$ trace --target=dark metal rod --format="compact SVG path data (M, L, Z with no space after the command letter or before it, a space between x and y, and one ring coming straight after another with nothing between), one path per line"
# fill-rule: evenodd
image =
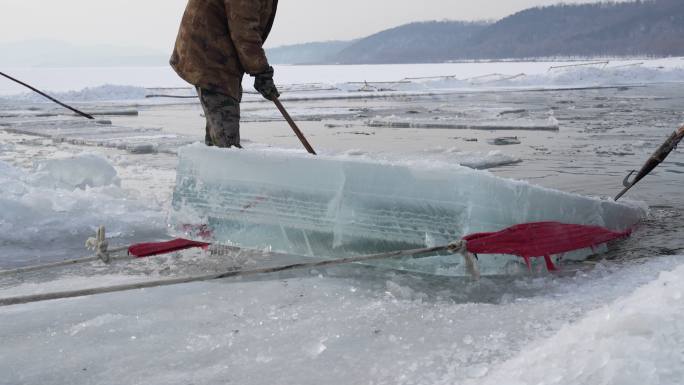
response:
M91 115L83 112L70 106L63 103L41 91L25 83L2 72L0 72L0 75L27 88L35 92L57 104L74 112L79 115L88 119L94 120L95 118Z
M162 98L183 99L195 99L199 97L196 95L185 96L179 95L156 94L155 94L149 94L151 95L146 95L145 98Z
M317 154L304 135L298 127L287 111L277 97L272 100L283 116L289 124L294 132L308 152L313 155L317 155Z
M634 170L626 177L623 183L625 187L616 197L615 201L619 200L622 197L633 187L652 172L656 168L663 162L664 162L671 152L675 150L680 142L684 139L684 126L682 126L670 136L656 152L651 156L638 173ZM632 181L629 180L631 176L636 173L636 175Z

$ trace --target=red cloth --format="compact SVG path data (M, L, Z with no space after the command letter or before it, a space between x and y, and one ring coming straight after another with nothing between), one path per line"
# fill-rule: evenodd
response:
M199 242L183 239L176 239L168 242L152 243L144 243L131 246L128 250L129 255L132 255L138 258L153 256L194 248L206 248L211 245L208 243Z
M550 258L551 255L560 254L581 249L593 247L614 240L628 237L632 231L617 232L596 226L573 225L554 222L540 222L517 225L498 232L473 234L465 237L468 251L477 254L504 254L520 256L528 262L530 258L539 257L545 257L546 263L550 270L556 270Z

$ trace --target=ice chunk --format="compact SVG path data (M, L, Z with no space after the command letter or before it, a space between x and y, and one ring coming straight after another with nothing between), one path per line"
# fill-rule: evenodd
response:
M432 159L437 160L441 160L453 164L458 164L470 168L482 170L521 163L524 161L518 157L512 156L497 150L485 152L462 151L459 147L435 147L428 150L424 150L419 156L423 157L428 156ZM469 138L464 140L471 141Z
M120 184L117 176L117 172L105 158L96 154L81 154L60 159L52 159L48 161L41 161L36 164L36 172L31 177L34 182L43 186L55 188L76 188L97 187Z
M271 150L247 151L212 149L199 144L182 148L173 203L172 221L180 229L188 229L188 225L208 225L216 241L230 243L249 248L271 248L277 251L319 257L334 257L447 244L471 233L500 230L515 224L547 220L578 224L597 225L622 231L638 222L645 212L640 208L546 189L523 182L497 178L488 173L439 162L378 162L365 159L308 156L303 154ZM462 270L461 261L456 258L411 261L411 269L452 274ZM485 273L500 272L511 259L491 257L483 265Z
M134 144L128 147L127 151L133 154L149 154L156 153L157 151L157 146L153 144L145 143L140 143L138 144Z

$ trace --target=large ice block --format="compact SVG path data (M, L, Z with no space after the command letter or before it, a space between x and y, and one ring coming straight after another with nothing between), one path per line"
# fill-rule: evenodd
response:
M472 170L461 166L429 161L396 163L341 157L312 156L279 150L228 150L192 145L181 149L171 222L180 232L206 224L215 241L251 248L270 248L275 251L315 257L335 257L447 244L471 233L500 230L515 224L539 221L556 221L576 224L599 225L615 230L623 230L634 225L645 214L642 208L552 190L517 181L498 178L486 172ZM462 268L459 258L427 258L419 260L392 262L397 266L434 273L452 274ZM494 256L481 259L485 273L500 273L510 263L517 263L516 257ZM590 252L583 252L578 257L586 257Z

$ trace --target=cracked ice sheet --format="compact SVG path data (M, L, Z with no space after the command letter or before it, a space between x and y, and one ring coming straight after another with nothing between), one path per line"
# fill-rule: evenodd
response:
M674 384L672 376L680 375L683 331L676 321L684 314L681 295L684 270L681 257L665 257L627 266L603 264L588 272L566 277L542 277L500 281L487 279L476 285L452 280L422 291L420 279L390 274L364 276L360 268L350 267L241 281L224 281L0 308L0 369L4 383L79 384L228 384L400 384L509 383L501 378L519 383L595 384L598 372L608 384ZM624 382L627 364L643 375L628 378L647 382ZM588 354L568 358L567 351Z

